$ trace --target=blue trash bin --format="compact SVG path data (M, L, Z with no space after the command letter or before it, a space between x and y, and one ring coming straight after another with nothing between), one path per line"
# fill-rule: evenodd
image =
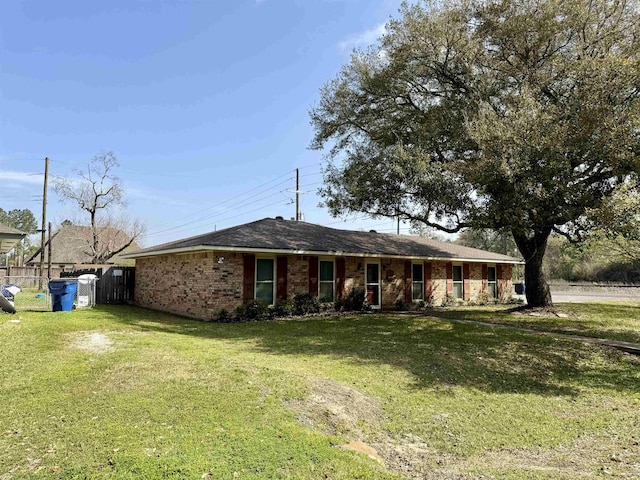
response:
M49 281L49 291L52 296L52 307L53 311L71 311L73 308L74 301L77 288L77 280L57 279L53 279Z

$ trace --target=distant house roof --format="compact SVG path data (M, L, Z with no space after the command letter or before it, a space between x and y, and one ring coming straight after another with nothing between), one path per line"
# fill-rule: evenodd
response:
M90 226L63 225L51 238L52 264L80 264L91 263L92 259L89 247L92 237L92 230ZM129 241L130 237L119 228L99 228L101 246L113 250ZM27 261L27 264L38 264L40 260L40 249ZM108 263L120 263L122 253L108 259ZM140 247L134 242L124 252L137 251ZM49 240L45 244L45 252L44 261L48 263Z
M123 256L125 258L139 258L167 254L207 250L276 253L310 254L321 255L326 254L371 257L400 257L478 261L506 263L522 263L520 259L495 253L415 236L334 229L309 223L269 218L140 250Z
M23 232L12 227L7 226L3 224L0 224L0 253L6 253L12 249L18 242L24 238L27 234Z

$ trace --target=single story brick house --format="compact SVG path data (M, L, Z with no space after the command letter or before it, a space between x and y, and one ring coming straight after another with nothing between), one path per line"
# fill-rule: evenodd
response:
M137 251L122 257L136 259L135 291L134 300L137 305L203 319L215 318L221 309L230 310L257 299L272 304L292 300L297 293L317 295L321 301L333 301L344 298L352 289L366 290L367 299L372 308L392 308L399 302L409 303L424 301L439 305L447 296L464 300L474 300L484 294L504 300L510 298L512 291L512 265L523 263L517 258L415 236L334 229L299 221L290 221L277 216Z

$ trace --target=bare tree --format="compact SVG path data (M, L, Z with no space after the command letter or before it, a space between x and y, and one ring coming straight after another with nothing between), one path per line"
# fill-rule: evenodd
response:
M90 161L85 170L78 171L76 179L61 178L54 181L54 190L61 196L62 200L75 202L80 209L88 213L90 217L91 236L87 240L87 254L91 256L93 263L103 263L124 250L144 234L145 229L143 224L138 220L130 220L123 217L117 220L112 214L112 208L125 205L124 192L120 178L113 174L113 170L118 167L119 163L113 152L106 152L96 156Z

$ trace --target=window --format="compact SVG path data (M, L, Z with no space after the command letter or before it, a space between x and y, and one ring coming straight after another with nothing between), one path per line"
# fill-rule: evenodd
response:
M365 276L366 290L366 299L370 307L374 309L380 309L380 267L379 263L366 263L366 272Z
M417 301L424 300L424 285L423 264L412 264L412 300Z
M497 298L498 294L497 290L496 271L496 267L492 266L487 268L488 286L488 292L493 298Z
M274 259L256 259L256 274L255 297L256 300L263 301L269 305L274 304Z
M321 260L319 263L319 300L322 302L332 302L334 299L334 262L330 260L326 261Z
M463 274L462 272L463 270L461 265L453 265L453 298L463 298L464 294Z

